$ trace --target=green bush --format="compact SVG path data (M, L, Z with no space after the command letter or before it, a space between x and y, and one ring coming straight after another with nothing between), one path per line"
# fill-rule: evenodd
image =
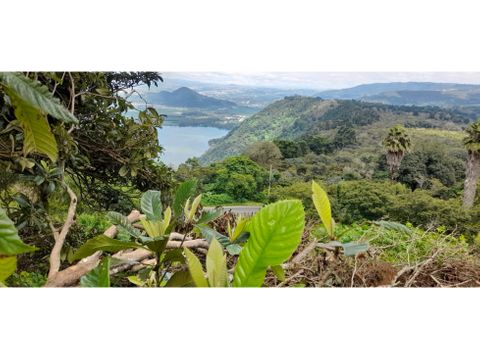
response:
M237 201L243 201L247 200L262 201L264 197L263 191L268 183L268 172L252 160L244 156L229 157L221 163L215 163L215 172L212 177L212 184L210 190L215 193L228 195Z
M77 222L85 231L95 233L99 233L104 231L110 224L110 223L104 214L100 213L84 213L77 216Z
M348 224L365 220L377 220L388 216L395 203L398 196L408 191L403 185L389 182L377 182L362 180L356 181L344 181L330 187L329 191L332 201L334 218L338 221Z
M22 271L22 272L13 274L8 278L7 285L11 287L42 287L45 283L47 279L46 275L41 274L37 272L33 272Z
M296 199L301 200L303 204L308 217L312 217L315 213L313 208L311 184L310 182L295 182L290 185L286 186L276 186L272 187L271 193L269 201L274 202L279 200L283 200Z
M414 190L416 191L406 193L399 196L391 207L389 211L390 218L402 222L410 222L416 226L431 227L443 225L448 229L471 237L480 231L480 220L478 207L470 211L462 210L461 199L449 199L445 200L432 197L430 193L424 190Z
M426 229L443 225L449 230L473 238L480 230L480 205L469 211L462 210L460 198L449 198L443 187L437 187L432 188L433 193L426 190L419 189L412 191L401 184L386 181L382 182L377 181L359 180L357 181L343 181L329 187L329 194L331 198L334 218L339 222L347 224L369 220L387 219L404 223L409 222L416 226L420 226Z
M226 194L205 193L204 195L203 193L201 204L204 206L215 206L229 204L234 203L235 201L232 197L227 194Z

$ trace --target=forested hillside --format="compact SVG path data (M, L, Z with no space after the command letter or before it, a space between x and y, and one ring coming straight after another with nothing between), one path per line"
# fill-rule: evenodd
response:
M189 108L232 108L237 106L234 102L218 99L208 96L202 95L192 89L185 87L181 87L172 92L164 91L153 93L148 93L147 98L149 102L155 105L163 105L172 107Z
M318 98L294 96L275 102L258 113L244 121L239 127L230 132L227 136L212 143L211 147L200 159L203 163L219 160L228 156L237 155L245 151L247 147L257 141L272 141L276 139L293 139L321 135L326 137L333 138L337 130L344 126L354 127L360 139L365 134L362 144L372 146L379 145L379 141L389 127L395 124L402 124L411 128L435 128L449 130L461 130L467 124L477 118L477 111L458 109L446 109L438 107L422 107L392 106L348 100L325 100Z

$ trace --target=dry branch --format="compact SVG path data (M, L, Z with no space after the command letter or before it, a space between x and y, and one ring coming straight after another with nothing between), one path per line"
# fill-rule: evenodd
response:
M52 276L48 278L47 282L44 286L48 287L57 287L70 286L76 284L81 277L93 269L98 265L102 252L98 251L95 253L79 261L78 263L58 272ZM114 238L118 232L117 226L113 225L104 232L105 237L106 236ZM140 212L134 209L127 217L129 222L137 221L140 217Z
M65 184L66 189L68 194L70 198L70 202L68 210L66 219L60 231L57 230L51 225L52 230L55 242L51 252L49 261L50 263L50 267L48 277L48 279L52 279L59 271L61 263L61 251L67 235L70 229L74 222L77 204L77 199L76 195L69 186Z
M76 264L56 273L53 277L49 279L45 285L47 287L62 287L75 285L79 280L83 276L96 267L100 261L102 253L103 252L99 251L81 260ZM111 275L131 268L145 260L153 257L152 252L145 249L137 249L135 250L125 250L115 253L112 257L126 262L113 267L111 270ZM208 249L209 245L205 239L193 239L190 237L186 237L182 245L183 234L173 232L170 235L166 247L171 249L180 247ZM103 235L114 238L118 232L117 227L113 225L105 231ZM141 215L137 210L133 210L127 218L130 223L137 221Z

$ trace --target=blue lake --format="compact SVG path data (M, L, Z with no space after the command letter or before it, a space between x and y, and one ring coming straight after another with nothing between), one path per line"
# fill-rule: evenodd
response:
M225 136L228 132L228 130L211 127L190 127L168 126L164 126L158 129L158 136L160 145L164 148L164 152L159 158L166 164L177 168L179 164L185 162L188 158L201 156L209 147L208 142L209 140Z

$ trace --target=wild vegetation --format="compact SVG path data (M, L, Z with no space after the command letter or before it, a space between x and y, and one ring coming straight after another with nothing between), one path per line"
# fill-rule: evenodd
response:
M158 86L163 81L159 73L0 73L0 283L4 286L71 286L94 287L127 286L150 287L227 287L294 286L298 287L433 286L480 286L480 202L476 189L480 172L479 122L469 111L436 108L398 107L344 100L327 100L295 96L276 102L250 118L215 145L202 159L190 159L174 171L157 160L162 148L157 136L165 118L147 104L135 107L129 99L136 94L137 85ZM254 216L242 217L214 206L253 203L263 206Z

